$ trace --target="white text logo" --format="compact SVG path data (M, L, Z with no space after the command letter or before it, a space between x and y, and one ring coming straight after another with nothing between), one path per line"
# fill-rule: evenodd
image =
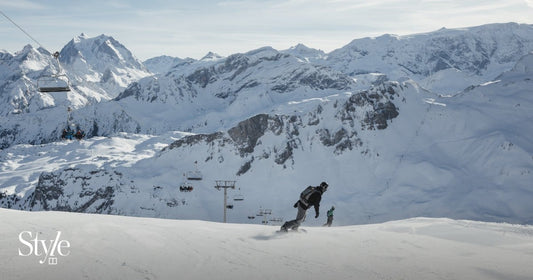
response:
M48 240L39 238L39 233L34 234L29 231L22 231L19 235L19 240L24 246L24 248L19 248L18 250L19 256L24 256L24 257L33 255L39 257L39 263L42 264L48 263L50 265L57 265L59 256L64 257L69 255L70 251L69 249L71 245L69 241L60 239L61 231L57 232L55 239Z

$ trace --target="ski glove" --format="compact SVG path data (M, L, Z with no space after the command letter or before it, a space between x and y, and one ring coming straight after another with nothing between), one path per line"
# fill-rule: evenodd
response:
M298 201L292 206L295 208L299 207L298 206L298 202L300 201Z

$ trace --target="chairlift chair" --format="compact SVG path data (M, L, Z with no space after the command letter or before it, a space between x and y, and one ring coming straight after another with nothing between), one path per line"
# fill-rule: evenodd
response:
M235 201L242 201L244 200L244 196L240 194L236 195L233 197L234 202Z
M54 74L40 77L37 81L37 87L40 92L66 92L71 91L70 82L66 74L62 74L61 65L59 61L59 52L55 52L52 56L54 57L57 62L59 70Z
M198 171L191 171L187 172L187 179L190 180L195 180L197 181L202 180L202 174L201 172L197 170Z
M195 161L195 169L196 170L187 172L187 179L190 180L194 180L198 181L203 179L202 173L198 170L197 165L197 161Z
M47 93L48 92L67 92L71 91L70 84L70 83L67 76L63 74L59 74L61 75L57 75L43 76L37 79L37 87L39 92Z

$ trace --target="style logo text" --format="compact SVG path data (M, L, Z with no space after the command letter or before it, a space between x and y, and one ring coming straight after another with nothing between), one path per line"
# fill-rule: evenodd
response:
M57 231L55 239L50 239L48 240L43 238L41 239L38 232L34 233L27 231L22 231L19 235L19 240L24 246L24 248L19 248L18 251L19 256L27 257L33 255L39 257L39 263L42 264L48 263L50 265L57 265L59 256L64 257L70 255L70 247L71 245L69 241L60 239L61 235L61 231Z

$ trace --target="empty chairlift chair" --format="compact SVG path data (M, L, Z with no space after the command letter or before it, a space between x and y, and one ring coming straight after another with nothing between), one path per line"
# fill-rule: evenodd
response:
M37 81L38 92L66 92L71 91L70 84L70 83L66 75L52 75L48 76L46 76L40 77Z
M236 194L233 196L233 200L239 202L244 200L244 196L242 195L241 190L242 189L238 188L238 194Z
M195 160L195 170L193 171L188 171L187 174L187 179L189 180L193 180L198 181L203 179L202 173L198 170L197 166L197 162Z
M65 74L61 74L62 72L60 63L58 58L59 56L59 52L55 52L52 56L56 59L58 65L59 71L55 74L44 76L37 79L37 87L39 92L67 92L71 90L70 82L68 78Z

